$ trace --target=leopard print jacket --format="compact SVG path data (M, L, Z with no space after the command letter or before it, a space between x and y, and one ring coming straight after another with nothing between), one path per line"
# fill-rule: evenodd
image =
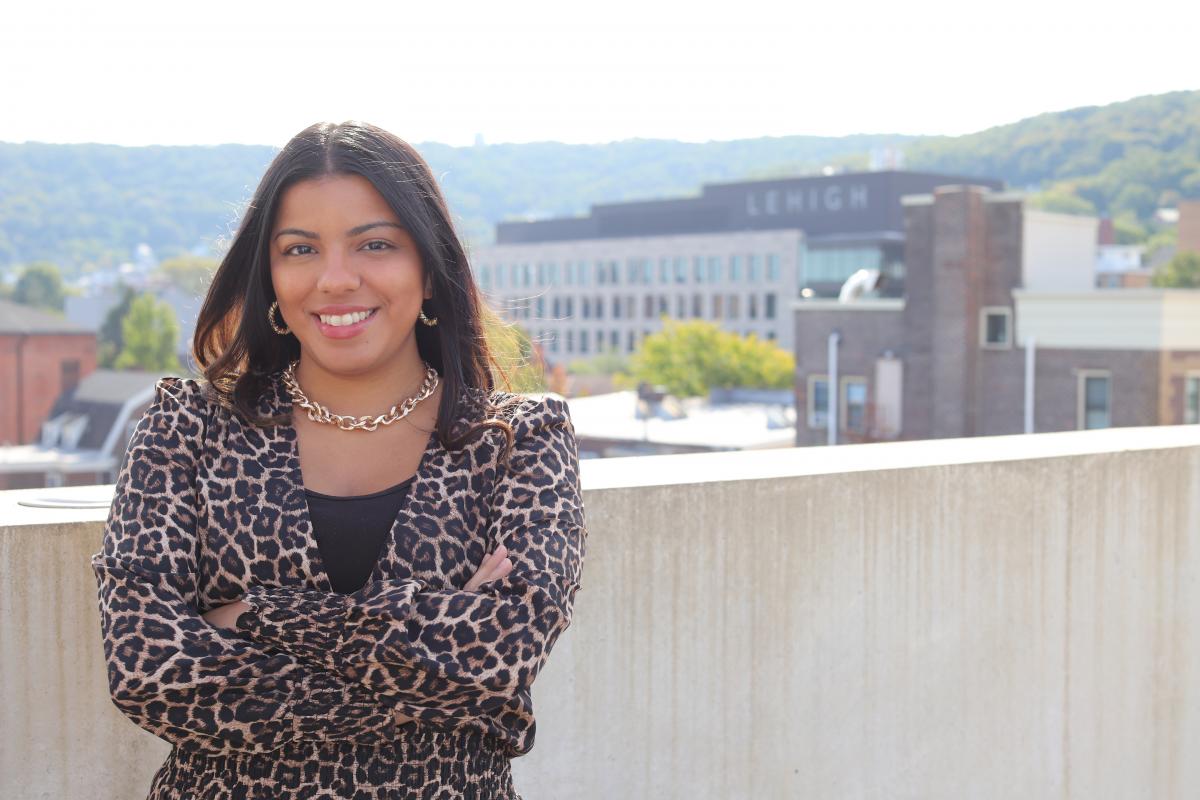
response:
M514 797L507 776L508 758L529 752L536 732L530 689L559 635L570 623L584 556L586 535L574 431L565 401L553 395L522 399L508 418L516 436L507 464L499 464L502 434L492 429L459 450L449 450L432 434L405 502L367 585L351 595L334 594L322 564L308 513L293 426L254 427L212 400L198 380L169 377L159 380L154 401L137 425L122 464L100 551L93 556L111 696L117 708L142 728L175 745L156 778L151 797L250 797L257 786L265 797L392 797L383 787L431 787L431 774L457 784L419 797ZM509 575L473 591L461 589L485 556L503 542L514 565ZM211 626L199 614L241 598L251 606L231 632ZM263 414L286 412L290 404L278 373L258 405ZM479 390L466 390L461 408L478 409ZM416 720L398 726L397 711ZM202 783L216 793L199 794Z

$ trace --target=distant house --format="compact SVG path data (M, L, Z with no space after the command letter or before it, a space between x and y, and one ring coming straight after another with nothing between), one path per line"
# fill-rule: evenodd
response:
M23 444L34 441L56 398L72 389L96 368L97 337L95 333L53 312L0 300L0 445Z
M0 489L34 488L49 486L105 484L114 482L134 427L153 399L155 385L160 376L149 372L95 370L72 390L58 397L41 428L41 436L36 443L0 448Z

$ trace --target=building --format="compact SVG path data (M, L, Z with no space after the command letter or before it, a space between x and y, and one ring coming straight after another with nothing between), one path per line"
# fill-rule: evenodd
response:
M715 389L706 397L677 397L644 387L640 390L626 390L569 399L570 410L581 458L588 458L781 448L794 447L796 418L793 394L788 390Z
M0 446L29 443L38 438L40 429L57 397L73 388L96 368L96 334L52 312L0 300Z
M1200 253L1200 199L1181 200L1178 205L1178 252L1187 252Z
M1122 288L1147 287L1151 285L1152 270L1143 267L1145 245L1105 244L1101 242L1097 249L1096 276L1096 287L1101 288Z
M41 427L39 440L29 444L0 447L0 489L36 488L50 486L108 484L115 481L134 427L153 400L158 374L138 371L115 371L100 369L92 372L75 387L58 396Z
M1027 210L1020 196L994 192L982 187L958 186L904 199L906 292L903 298L870 298L851 303L814 299L794 302L797 373L797 444L827 444L833 426L837 442L977 436L1200 421L1200 291L1094 288L1097 219Z
M593 205L589 216L498 224L495 245L478 249L472 258L480 286L504 317L518 321L543 348L544 359L553 364L606 351L632 353L646 336L660 329L662 317L710 320L730 331L788 343L793 339L793 319L786 306L804 290L817 296L835 296L848 277L861 269L878 271L884 278L877 291L885 296L902 294L904 230L900 197L974 179L917 172L887 171L703 185L700 196ZM974 181L999 189L1000 181Z

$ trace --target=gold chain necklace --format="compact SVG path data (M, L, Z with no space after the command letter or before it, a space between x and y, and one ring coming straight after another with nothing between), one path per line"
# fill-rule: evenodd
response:
M333 414L328 408L308 398L301 389L295 377L295 370L299 362L297 360L288 365L283 372L283 378L286 388L294 403L305 409L309 419L320 423L336 425L346 431L358 429L374 432L380 425L390 425L407 416L419 402L430 396L437 387L440 375L429 363L425 361L425 377L420 391L415 395L392 407L387 413L374 417Z

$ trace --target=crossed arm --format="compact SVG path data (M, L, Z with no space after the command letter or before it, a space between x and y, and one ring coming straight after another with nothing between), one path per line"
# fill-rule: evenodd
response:
M205 423L185 385L165 378L154 403L136 428L118 481L100 552L93 557L111 696L119 709L143 728L186 749L233 749L266 752L294 740L386 741L394 737L397 725L413 720L451 727L497 708L532 681L560 632L568 625L582 558L584 537L573 433L562 400L531 424L519 424L512 467L497 479L493 500L497 509L487 528L489 558L464 589L435 589L415 580L383 581L346 596L293 587L251 586L241 606L210 611L217 624L197 613L196 469Z

